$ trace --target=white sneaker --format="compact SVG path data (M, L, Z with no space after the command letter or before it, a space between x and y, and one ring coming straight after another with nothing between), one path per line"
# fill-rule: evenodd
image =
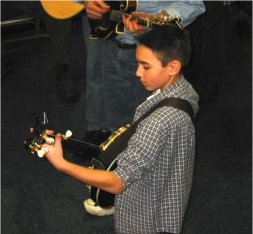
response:
M90 214L92 215L103 216L112 215L115 211L115 210L114 206L113 206L109 208L103 208L97 205L93 200L89 198L90 199L88 199L83 202L85 210Z

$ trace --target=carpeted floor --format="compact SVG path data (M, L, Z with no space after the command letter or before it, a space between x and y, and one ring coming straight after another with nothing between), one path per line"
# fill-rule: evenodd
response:
M28 137L28 128L33 115L42 111L47 111L54 126L58 131L72 130L76 138L80 139L84 136L85 125L84 118L85 106L84 102L85 78L85 59L81 33L81 25L79 21L75 26L73 33L72 67L82 93L81 98L77 103L71 104L63 103L58 96L55 84L56 74L48 39L46 38L8 45L8 58L12 63L13 69L2 77L2 187L2 234L85 234L114 233L113 224L113 217L94 217L84 212L82 201L88 197L88 191L84 184L76 181L67 176L55 171L47 162L27 153L24 148L23 141ZM198 144L192 194L184 224L184 234L250 234L252 217L251 206L252 191L251 187L252 183L251 118L252 99L251 94L251 63L251 37L234 37L226 42L226 63L224 76L220 83L220 91L218 101L208 104L202 103L197 123L197 134Z

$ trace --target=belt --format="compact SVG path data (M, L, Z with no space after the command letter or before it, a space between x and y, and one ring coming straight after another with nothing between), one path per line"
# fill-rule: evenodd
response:
M136 49L136 44L131 44L117 43L117 45L120 49L127 50L132 49Z

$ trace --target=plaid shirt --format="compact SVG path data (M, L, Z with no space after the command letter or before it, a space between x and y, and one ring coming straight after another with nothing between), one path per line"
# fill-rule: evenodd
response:
M163 232L179 233L181 229L183 219L187 205L191 186L194 163L195 145L195 129L189 116L184 112L169 106L165 106L156 110L145 119L139 123L135 133L130 139L127 147L123 152L118 155L118 165L114 172L124 181L125 189L121 194L116 195L115 204L115 229L117 233L141 234ZM168 97L177 97L188 101L192 105L195 115L198 110L198 96L189 83L183 77L167 88L157 93L148 99L137 108L134 121L144 114L160 101Z

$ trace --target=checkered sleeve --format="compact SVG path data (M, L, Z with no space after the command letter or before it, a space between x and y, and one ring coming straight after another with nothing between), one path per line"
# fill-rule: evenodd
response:
M114 172L122 179L126 188L132 183L140 179L145 172L152 169L156 161L156 158L159 153L159 151L164 143L164 127L161 122L157 121L156 113L152 113L150 117L142 121L138 126L134 135L130 139L127 147L118 157L118 165Z

